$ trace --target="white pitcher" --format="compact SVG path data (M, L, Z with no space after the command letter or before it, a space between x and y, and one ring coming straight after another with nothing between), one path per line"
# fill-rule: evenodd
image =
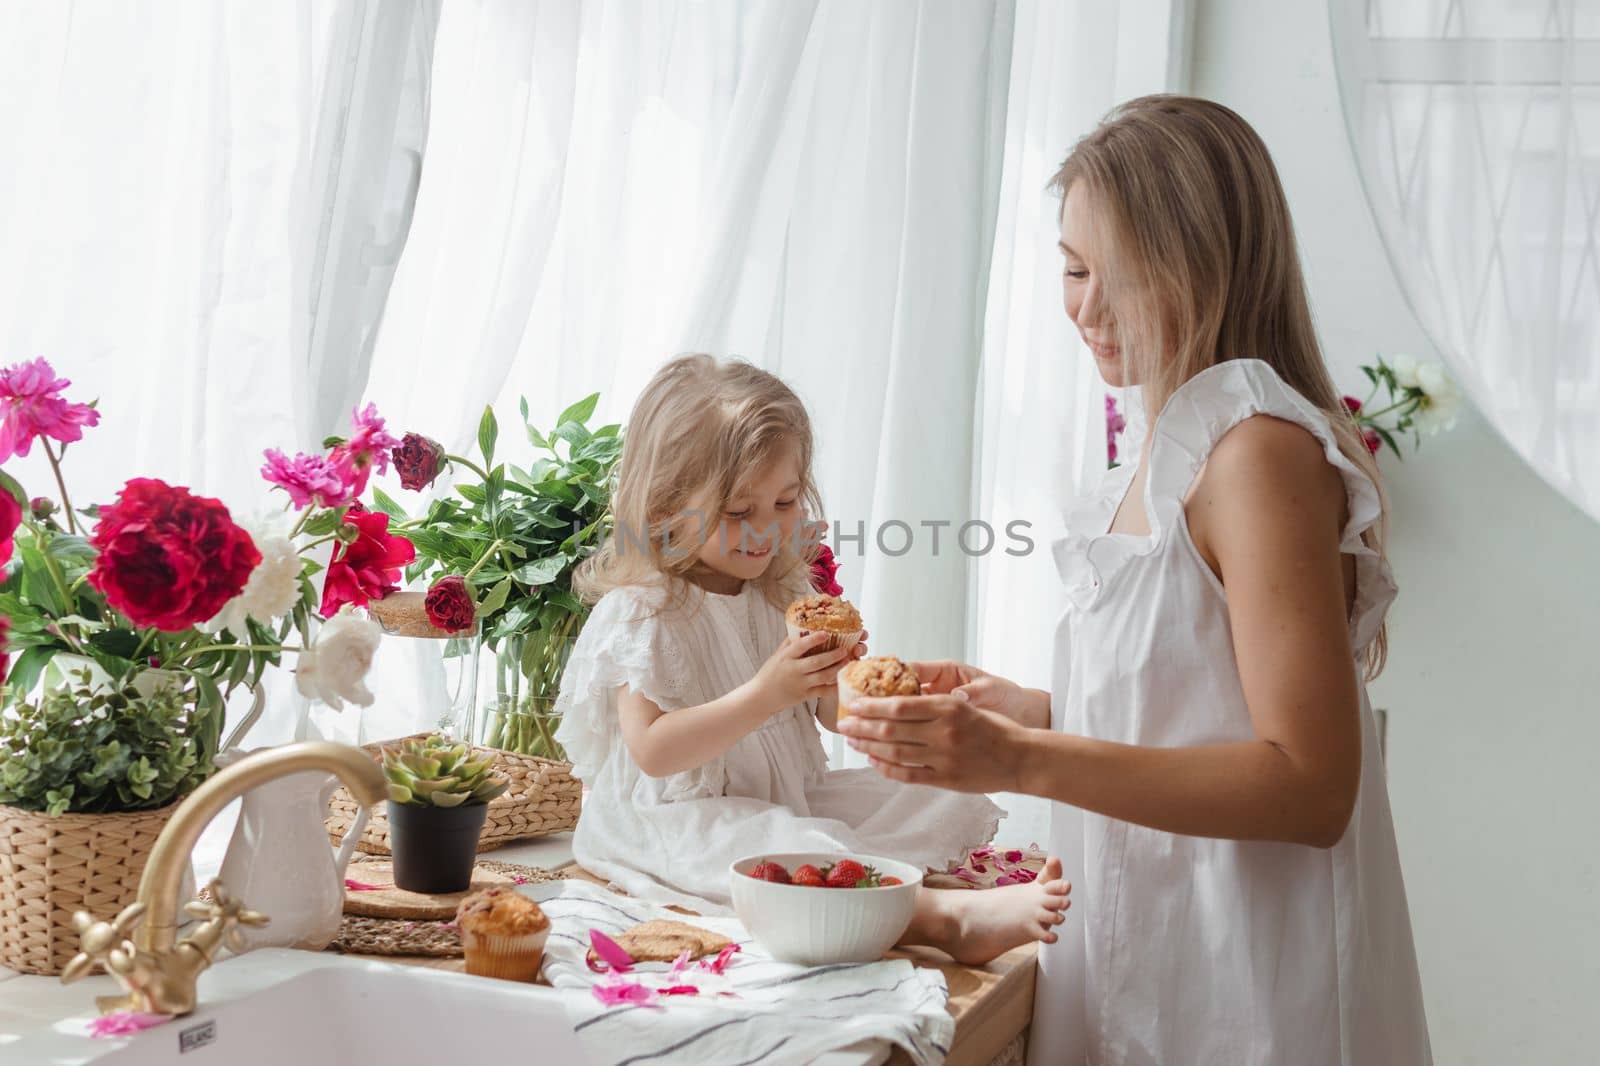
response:
M258 928L239 927L248 948L287 947L321 951L338 935L343 911L345 871L368 820L369 810L362 808L336 851L330 845L324 822L328 804L339 783L336 777L313 770L272 780L243 795L240 815L221 868L220 879L232 895L270 918L268 925ZM241 759L246 753L234 750L217 757L219 766Z

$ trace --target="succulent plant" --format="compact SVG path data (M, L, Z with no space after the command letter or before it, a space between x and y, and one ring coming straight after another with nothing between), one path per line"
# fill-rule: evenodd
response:
M399 748L384 747L383 760L390 799L401 804L449 808L470 804L486 803L503 793L509 786L509 780L491 769L493 754L481 753L477 758L468 743L433 734L426 737L403 740Z

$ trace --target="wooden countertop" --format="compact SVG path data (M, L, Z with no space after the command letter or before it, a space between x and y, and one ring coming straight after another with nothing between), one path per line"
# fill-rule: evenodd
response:
M956 1034L947 1062L948 1066L986 1066L1031 1023L1036 971L1037 945L1027 945L1007 953L982 968L955 963L942 953L928 948L895 949L888 957L909 959L914 965L939 969L945 976L949 993L947 1008L956 1024ZM381 961L461 972L465 968L463 959L384 956L359 956ZM601 883L574 865L560 871L596 883ZM893 1065L910 1062L910 1058L897 1048L888 1061Z

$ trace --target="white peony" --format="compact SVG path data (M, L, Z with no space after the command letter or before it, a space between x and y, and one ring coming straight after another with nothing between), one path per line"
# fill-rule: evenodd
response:
M307 698L320 700L336 710L342 710L344 699L362 707L371 706L376 698L364 683L381 639L382 629L376 621L355 613L352 606L346 605L323 624L314 643L300 653L295 673L298 690Z
M1431 435L1454 428L1462 402L1461 391L1439 363L1427 363L1415 368L1416 386L1424 392L1424 400L1413 418L1418 432Z
M1414 357L1406 354L1401 354L1393 357L1390 362L1390 366L1394 373L1397 384L1402 388L1411 388L1419 386L1419 372L1422 364Z
M201 628L212 633L227 629L242 641L248 641L247 616L266 626L292 610L299 600L302 559L289 538L280 534L259 533L251 529L252 538L262 558L239 594L225 604L221 611Z

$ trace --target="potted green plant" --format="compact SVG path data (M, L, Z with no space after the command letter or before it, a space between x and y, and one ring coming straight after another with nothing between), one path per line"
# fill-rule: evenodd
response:
M478 459L448 455L440 445L419 433L408 433L392 457L404 488L423 490L447 467L457 466L474 476L453 486L453 494L433 501L415 518L380 489L374 503L416 547L416 561L407 569L408 580L429 579L428 618L443 630L465 632L475 624L481 634L485 675L479 685L477 718L466 737L485 746L564 762L565 756L554 739L553 706L568 655L589 611L570 588L574 568L606 533L613 470L621 451L621 426L612 424L588 428L600 397L595 393L563 410L552 431L542 432L529 421L527 400L520 401L522 428L534 455L524 465L499 459L500 427L492 408L485 408L477 433ZM467 655L465 640L444 648L445 655Z
M507 789L509 781L492 770L493 754L475 753L468 744L435 734L422 738L409 738L396 747L383 748L383 764L389 787L387 813L394 882L400 889L427 894L443 894L464 891L470 886L479 837L485 822L489 802Z
M212 729L204 707L178 686L107 685L86 668L73 672L65 683L44 689L0 716L0 964L31 973L59 973L77 950L77 935L60 917L83 909L115 912L133 902L145 860L179 800L204 781L212 769Z

